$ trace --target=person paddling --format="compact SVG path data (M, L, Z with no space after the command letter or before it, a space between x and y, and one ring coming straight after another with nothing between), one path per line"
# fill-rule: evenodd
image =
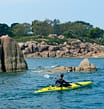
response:
M56 80L55 84L60 87L64 87L63 86L65 87L70 86L72 85L68 83L70 82L68 82L63 79L64 75L64 74L61 73L60 76L60 78Z

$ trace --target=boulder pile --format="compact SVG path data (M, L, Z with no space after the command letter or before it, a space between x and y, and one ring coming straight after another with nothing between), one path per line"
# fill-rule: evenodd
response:
M43 57L41 58L54 57L60 58L63 57L104 57L104 46L99 45L94 43L90 43L86 42L84 43L79 40L74 40L66 42L65 42L62 44L55 44L57 43L50 45L48 44L44 41L43 41L39 43L35 41L30 41L18 43L25 57L34 58Z

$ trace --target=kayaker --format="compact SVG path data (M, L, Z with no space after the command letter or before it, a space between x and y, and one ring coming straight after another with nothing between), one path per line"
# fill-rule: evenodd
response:
M65 87L70 86L69 82L68 82L63 79L64 76L65 75L61 73L60 76L60 78L56 80L55 84L60 87L65 86Z

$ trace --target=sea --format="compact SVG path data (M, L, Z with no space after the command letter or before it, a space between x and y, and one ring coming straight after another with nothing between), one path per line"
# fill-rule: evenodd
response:
M94 64L97 68L97 70L92 72L64 72L64 79L70 82L75 82L91 80L94 83L90 86L89 86L72 90L59 91L55 91L42 93L34 93L34 91L51 85L54 85L56 80L62 72L54 73L44 72L44 70L48 70L55 67L59 65L62 66L78 66L83 59L84 58L44 58L34 59L36 58L30 59L26 58L26 61L28 65L28 70L22 72L6 73L5 72L1 73L0 74L0 109L104 109L104 58L89 58L90 63Z

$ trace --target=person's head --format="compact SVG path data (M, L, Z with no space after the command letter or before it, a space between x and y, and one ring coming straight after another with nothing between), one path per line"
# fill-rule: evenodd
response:
M62 79L64 76L64 74L61 73L60 76Z

